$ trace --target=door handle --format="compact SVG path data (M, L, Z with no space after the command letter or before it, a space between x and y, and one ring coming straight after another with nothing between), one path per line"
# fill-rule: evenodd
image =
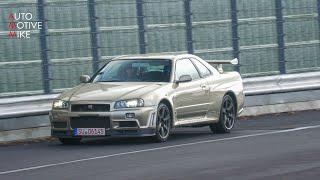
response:
M203 89L207 89L207 85L203 84L199 86Z

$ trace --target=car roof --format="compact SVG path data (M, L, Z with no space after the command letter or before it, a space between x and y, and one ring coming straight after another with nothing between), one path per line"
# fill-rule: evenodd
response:
M194 55L190 54L139 54L137 55L129 55L119 56L112 59L112 61L117 60L122 60L139 59L148 59L152 60L152 59L156 60L163 59L169 60L167 59L174 60L182 58L186 58L195 57Z

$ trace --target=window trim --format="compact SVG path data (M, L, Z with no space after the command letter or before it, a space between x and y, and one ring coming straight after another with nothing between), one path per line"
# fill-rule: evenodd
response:
M189 60L196 70L199 76L200 77L196 79L192 79L192 81L195 81L203 79L202 78L202 77L197 68L194 64L190 58L180 58L182 59L177 59L175 62L174 78L174 82L176 82L177 81L176 77L177 79L176 75L177 69L177 62L181 60Z
M192 57L189 58L190 60L194 65L197 70L199 75L200 75L201 78L206 78L212 75L213 75L212 71L205 65L200 61L199 60ZM194 61L196 61L203 65L209 72L209 75L203 76L199 69L195 63Z

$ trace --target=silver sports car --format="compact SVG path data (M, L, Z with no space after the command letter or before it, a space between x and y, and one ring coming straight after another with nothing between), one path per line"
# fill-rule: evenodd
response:
M238 64L237 59L231 60L203 60L195 55L185 54L183 55L147 55L123 56L115 58L106 63L102 68L91 77L84 75L80 77L81 84L61 94L53 103L50 115L52 127L52 136L57 137L64 144L70 144L79 143L83 137L102 136L120 137L127 136L133 137L142 136L149 136L157 142L163 142L167 140L173 128L185 126L192 127L209 126L213 133L228 133L234 126L237 117L243 109L244 99L243 86L241 76L236 72L223 72L222 63Z

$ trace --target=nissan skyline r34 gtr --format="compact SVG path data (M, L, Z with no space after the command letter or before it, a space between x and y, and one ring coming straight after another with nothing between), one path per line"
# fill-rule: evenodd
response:
M92 76L84 75L80 77L81 84L62 93L53 103L50 115L52 136L57 137L64 144L72 144L79 143L84 137L135 137L148 136L155 141L162 142L167 140L173 128L185 126L190 127L209 126L213 133L229 133L234 126L237 117L243 109L244 101L243 83L240 74L236 72L223 72L222 64L238 64L237 59L229 60L204 60L194 55L185 54L183 55L137 55L117 57L109 61Z

